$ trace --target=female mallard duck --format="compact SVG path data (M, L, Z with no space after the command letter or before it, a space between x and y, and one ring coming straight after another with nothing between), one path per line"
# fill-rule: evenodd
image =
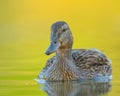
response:
M94 79L98 77L102 77L101 78L108 76L107 77L111 76L111 63L109 59L101 52L95 49L88 49L90 50L82 49L76 49L72 50L73 39L72 34L69 27L66 22L61 21L53 24L51 28L51 38L50 40L51 42L49 47L45 53L46 54L48 55L54 52L56 52L56 56L52 57L51 59L47 61L46 65L42 72L40 73L39 78L42 79L50 81L63 80L75 80L90 79Z

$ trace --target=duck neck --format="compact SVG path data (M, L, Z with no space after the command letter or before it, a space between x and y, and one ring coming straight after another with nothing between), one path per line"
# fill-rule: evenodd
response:
M71 50L73 49L69 48L64 49L66 48L61 48L57 50L56 55L56 56L58 60L62 60L63 61L67 59L68 60L72 60L72 55Z

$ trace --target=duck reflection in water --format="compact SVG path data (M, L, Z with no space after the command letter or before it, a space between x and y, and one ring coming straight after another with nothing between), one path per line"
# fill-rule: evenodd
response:
M109 82L101 82L103 83L99 82L98 83L92 82L81 82L83 83L76 81L71 81L73 82L65 81L63 82L46 82L43 87L43 89L48 95L49 96L103 96L101 95L107 96L107 93L110 91L111 87L111 83Z

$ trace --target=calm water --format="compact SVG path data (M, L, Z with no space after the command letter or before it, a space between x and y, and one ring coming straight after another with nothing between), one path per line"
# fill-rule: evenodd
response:
M0 0L0 96L48 96L48 94L51 96L120 96L120 37L120 0L60 0L62 1L54 0ZM66 82L62 83L58 82L53 83L39 84L34 80L45 65L46 60L52 56L44 56L44 52L47 48L49 44L50 27L52 23L59 20L65 20L69 24L73 34L74 39L74 43L73 48L95 48L99 49L105 53L112 61L112 66L113 70L112 75L113 75L113 79L111 83L102 83L86 82L82 83L78 82Z
M105 83L83 82L49 82L45 84L39 84L33 79L37 78L38 75L42 68L43 68L44 64L49 57L50 59L49 55L48 57L43 54L41 55L32 55L38 52L38 48L37 51L33 51L36 46L34 44L34 47L32 49L28 50L29 44L27 46L25 43L24 47L20 47L21 49L19 50L20 52L17 51L18 49L18 47L13 45L4 45L1 49L1 56L2 54L0 61L0 96L10 96L8 95L15 96L99 96L119 96L120 88L120 64L120 57L114 57L118 55L119 51L116 51L111 55L112 59L113 74L113 78L112 82ZM31 50L32 50L32 52L30 52Z
M74 36L76 41L74 42L75 46L72 47L75 48L86 48L90 48L94 46L94 47L103 51L112 61L112 67L113 71L112 74L113 78L112 82L106 83L102 83L86 82L82 83L78 82L65 82L63 83L59 82L55 82L43 84L39 84L34 80L45 65L46 60L52 56L47 56L43 53L48 46L49 42L49 38L45 41L46 38L41 38L37 41L31 42L33 41L23 42L25 41L15 42L14 40L9 42L9 39L6 43L5 41L0 43L0 96L99 96L119 96L120 90L120 50L119 52L120 47L119 42L119 38L110 39L106 40L106 41L99 38L94 40L89 41L90 39L84 39L82 40L87 43L84 43L83 43L81 39L76 38L76 33Z

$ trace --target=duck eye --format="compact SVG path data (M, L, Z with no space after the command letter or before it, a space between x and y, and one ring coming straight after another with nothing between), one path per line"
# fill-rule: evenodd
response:
M64 32L67 30L65 29L61 30Z
M55 44L58 42L54 41Z

